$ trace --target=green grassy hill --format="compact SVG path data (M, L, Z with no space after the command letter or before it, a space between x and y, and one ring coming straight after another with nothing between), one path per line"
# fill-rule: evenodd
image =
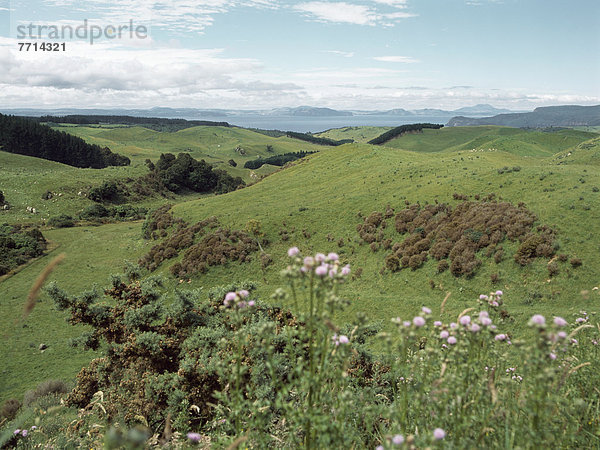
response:
M108 147L131 158L132 162L142 162L147 158L155 160L163 153L189 152L195 159L204 159L218 168L225 169L234 176L240 176L246 181L252 181L249 177L250 171L242 168L245 162L260 156L266 157L284 153L302 151L321 151L329 148L285 137L275 138L246 129L234 127L193 127L175 132L160 132L141 127L110 127L106 128L79 126L63 126L54 128L80 137L90 143ZM231 158L238 164L234 169L227 163ZM271 146L269 151L266 146Z
M336 128L328 130L315 134L315 136L337 140L352 139L358 143L365 143L393 128L393 127L358 126L357 126L355 127L348 127Z
M456 151L460 150L473 151L503 151L525 156L549 156L572 147L584 141L598 136L594 133L567 129L555 131L523 130L524 129L491 126L479 126L475 127L448 127L437 130L426 129L421 133L407 134L387 142L384 146L422 152Z
M570 317L581 309L593 309L598 300L597 275L600 259L597 237L600 232L600 173L589 162L598 160L598 138L582 142L589 135L579 132L542 133L491 127L445 129L404 136L390 143L406 149L354 144L326 149L245 189L228 194L178 202L173 213L191 222L217 215L223 225L242 229L250 218L259 220L270 243L265 249L275 262L263 272L257 253L248 264L233 263L211 268L207 274L192 278L189 287L206 289L238 280L259 281L258 295L266 301L280 283L279 273L286 265L285 251L295 244L305 252L334 251L363 276L345 286L344 293L353 303L340 321L349 320L361 311L389 327L391 317L407 317L423 305L431 307L436 315L447 292L452 292L446 306L446 318L455 317L461 310L475 305L478 295L497 289L504 290L506 303L517 323L524 323L533 313ZM583 266L573 270L568 263L560 263L560 275L549 279L545 261L538 260L523 269L509 257L497 265L488 258L473 279L456 278L447 271L438 275L435 261L429 260L422 269L381 273L387 251L372 252L367 244L362 246L355 227L372 211L383 212L387 204L400 211L406 201L459 203L451 198L455 192L469 195L494 193L513 204L523 201L539 218L539 222L555 228L561 252L583 259ZM71 379L91 355L67 348L66 339L76 333L44 295L25 324L15 325L34 279L54 255L64 251L68 258L50 277L72 293L90 288L94 282L105 287L110 273L121 272L124 260L136 260L156 243L141 239L141 222L45 231L45 235L59 247L0 283L0 327L8 338L0 350L0 360L7 362L0 372L0 400L19 395L40 381L57 377ZM271 139L263 135L244 142L245 131L199 128L164 134L132 128L105 130L77 127L77 133L89 133L84 139L102 139L91 133L115 138L121 134L123 148L110 147L131 157L124 149L134 145L154 155L196 142L196 158L203 152L216 153L221 142L224 158L230 158L237 144L259 154L268 142L295 145L286 138ZM23 204L44 192L41 183L60 182L77 189L77 183L97 173L27 158L11 161L10 177L0 174L0 189ZM497 152L471 152L476 141L483 146L497 145ZM164 263L158 271L168 277L167 287L179 286ZM394 231L392 218L384 234L396 242L404 239ZM66 197L65 210L80 208L77 197ZM498 173L505 166L522 168L519 172ZM507 254L512 254L517 244L504 244ZM50 346L43 354L36 349L41 342ZM490 274L498 273L499 283L491 285ZM10 164L8 158L0 152L0 165ZM286 231L290 239L282 241L280 231ZM499 148L502 140L515 147ZM109 170L143 170L135 167Z

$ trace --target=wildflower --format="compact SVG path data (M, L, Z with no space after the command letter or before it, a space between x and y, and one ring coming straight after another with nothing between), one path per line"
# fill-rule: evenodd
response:
M479 297L480 300L488 300L488 296L483 294L482 293Z
M586 322L587 319L582 317L580 317L576 319L576 323L579 323Z
M337 254L332 252L327 255L327 260L332 261L338 261L339 257Z
M32 431L37 429L37 426L33 425L31 428Z
M567 333L565 331L561 331L557 333L557 336L562 339L565 339L567 337Z
M417 316L413 318L413 323L415 326L420 327L424 326L426 322L424 318L420 316Z
M231 302L236 300L237 296L238 295L234 292L228 292L225 297L223 304L226 306Z
M506 340L507 336L504 334L498 334L495 336L495 340L498 341Z
M454 329L458 328L458 325L457 324L453 322L454 323L450 323L450 328L453 329Z
M404 321L403 324L405 327L410 327L411 323L410 321Z
M440 428L436 428L433 432L434 439L436 440L440 440L445 438L446 434L444 430Z
M28 435L28 430L22 430L21 433L22 436L25 437Z
M289 257L294 257L298 255L299 254L299 250L298 247L293 247L289 249L287 253Z
M449 332L447 330L443 330L440 334L440 338L443 339L447 339L449 335Z
M382 445L378 445L380 446L377 446L375 450L384 450L384 447Z
M315 269L315 274L320 277L323 277L327 275L328 271L328 265L324 264L321 265Z
M471 320L470 316L466 315L461 317L460 317L459 321L461 325L465 326L469 324L471 321Z
M498 296L502 296L503 294L504 293L500 290L496 291L495 295Z
M331 278L335 278L336 273L337 275L337 270L335 267L329 270L329 277Z
M446 344L442 344L442 348L445 349L449 348L448 347Z
M434 326L438 327L442 326L442 322L440 321L435 321L434 324Z
M199 433L189 432L187 434L188 439L192 441L193 442L198 442L201 440L201 436Z
M557 357L558 356L554 353L550 353L549 355L550 359L555 360Z
M315 256L315 261L321 263L325 262L326 258L326 256L325 255L321 253L317 253Z
M336 346L339 346L341 344L347 344L349 343L349 339L347 336L343 335L337 336L339 335L335 334L332 336L332 340Z
M530 320L530 325L534 325L543 326L545 325L545 317L539 314L535 314Z
M572 338L571 341L571 343L575 345L575 344L579 344L578 343L577 339Z
M447 340L448 344L453 345L454 345L458 342L457 341L456 337L452 336L449 336Z
M492 320L488 317L484 317L480 319L481 324L484 326L490 326L492 324Z
M313 267L315 262L314 258L310 256L308 256L304 258L303 262L305 267L309 269Z
M254 307L255 305L255 301L253 300L250 301L246 304L250 307Z
M492 301L490 304L492 305L490 306L497 307L499 306L499 303L496 301Z
M426 314L431 314L432 312L430 308L424 306L423 308L422 306L422 312Z
M13 433L15 435L20 434L21 430L20 429L16 429Z
M346 276L350 274L350 267L351 266L347 265L342 268L341 273L344 276Z
M400 434L398 434L394 436L392 440L393 444L398 445L402 445L400 444L404 443L404 437Z
M560 327L566 326L567 325L567 321L564 318L560 317L554 317L554 324Z
M239 294L242 298L245 298L249 296L249 291L245 290L241 290L240 289Z
M489 313L486 311L484 310L479 312L479 318L480 320L485 317L489 317Z
M480 331L480 326L478 324L474 323L471 326L470 331L475 332L475 333L479 331Z

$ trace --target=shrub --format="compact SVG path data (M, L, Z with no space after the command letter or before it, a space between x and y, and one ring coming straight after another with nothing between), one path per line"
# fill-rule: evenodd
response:
M2 206L6 203L5 198L3 191L0 190L0 206Z
M16 416L18 412L21 407L21 402L14 398L12 398L5 401L0 409L0 417L9 420L13 420Z
M443 260L440 260L437 266L437 270L440 274L441 273L448 269L449 267L448 261L445 259L441 259Z
M580 258L574 257L570 259L570 263L573 268L576 268L581 266L582 265L582 261Z
M550 277L553 277L559 274L560 272L560 270L557 263L554 261L552 261L547 264L547 269Z
M61 380L46 380L38 385L35 390L30 390L25 393L23 403L25 407L29 406L37 400L43 397L53 394L66 394L69 390L67 384Z
M88 194L88 198L95 202L116 201L123 193L122 189L118 187L115 181L106 181L101 185L91 189Z
M56 228L62 228L73 227L75 224L73 217L65 214L61 214L61 215L50 218L47 223L50 226Z
M85 220L96 220L106 218L110 215L110 211L107 208L100 204L96 204L86 207L80 214L80 219Z

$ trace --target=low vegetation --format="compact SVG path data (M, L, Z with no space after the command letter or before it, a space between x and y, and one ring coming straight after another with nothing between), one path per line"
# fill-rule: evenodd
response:
M252 169L254 170L259 168L266 164L278 166L282 166L289 162L297 160L316 152L311 152L299 151L301 152L286 153L279 155L247 161L244 165L244 168Z
M425 129L439 129L444 126L439 124L423 123L414 124L402 125L385 132L379 136L369 141L368 144L377 145L382 145L391 140L404 134L409 133L419 132Z
M42 255L47 246L47 242L41 232L36 228L26 228L16 225L4 224L0 226L0 276L36 257Z

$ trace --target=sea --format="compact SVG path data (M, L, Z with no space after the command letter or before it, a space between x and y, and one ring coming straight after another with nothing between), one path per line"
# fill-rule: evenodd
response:
M209 116L195 117L178 116L176 117L191 120L226 121L231 125L247 128L258 128L258 129L316 133L334 128L366 126L379 126L394 127L406 124L423 123L445 124L455 115L441 116L395 116L394 115L380 115L327 116L310 117L296 116L258 115L232 115L213 117Z

